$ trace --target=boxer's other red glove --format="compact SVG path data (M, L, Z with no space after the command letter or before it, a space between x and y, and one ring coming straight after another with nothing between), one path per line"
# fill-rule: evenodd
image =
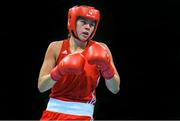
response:
M70 54L63 58L58 65L54 68L52 70L50 74L51 78L55 81L58 81L64 74L68 73L81 74L83 72L84 68L85 60L83 55L79 53L73 53L75 54Z
M101 71L101 72L103 76L105 79L106 80L110 79L114 76L115 72L113 68L111 63L110 62L110 55L108 53L106 48L99 44L94 43L94 44L89 47L87 55L87 59L90 64L96 64L98 68L99 66Z

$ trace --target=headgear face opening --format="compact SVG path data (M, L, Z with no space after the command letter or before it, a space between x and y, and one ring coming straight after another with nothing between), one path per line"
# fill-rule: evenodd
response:
M75 37L79 39L79 38L76 31L76 22L78 17L82 17L93 20L97 23L96 24L94 30L90 37L89 36L88 40L92 39L96 32L99 22L100 18L100 14L99 10L95 9L94 7L81 5L82 6L75 6L69 9L68 14L68 29L69 33L73 34Z

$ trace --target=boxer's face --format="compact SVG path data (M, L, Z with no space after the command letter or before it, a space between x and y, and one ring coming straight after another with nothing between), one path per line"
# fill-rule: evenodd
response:
M94 30L95 28L96 22L92 20L80 17L79 19L78 17L76 24L76 28L77 34L80 40L83 41L87 41L87 40L90 36Z

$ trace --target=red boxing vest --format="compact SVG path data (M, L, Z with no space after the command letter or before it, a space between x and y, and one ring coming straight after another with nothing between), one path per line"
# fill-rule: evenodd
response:
M87 59L85 63L84 71L81 75L69 74L67 74L58 81L55 84L52 88L51 90L50 97L66 101L82 102L87 103L95 104L96 100L96 88L98 85L100 77L100 72L97 70L96 65L92 65L88 64ZM69 46L69 40L63 40L63 43L57 60L56 64L57 64L67 55L71 53ZM87 49L90 48L88 47L94 43L94 41L92 40L90 40L87 45L86 48L80 53L86 58Z

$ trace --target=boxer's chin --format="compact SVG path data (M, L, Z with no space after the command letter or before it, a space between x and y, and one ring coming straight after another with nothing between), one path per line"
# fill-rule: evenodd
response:
M80 41L83 42L87 42L89 38L90 37L86 35L83 35L79 36Z

